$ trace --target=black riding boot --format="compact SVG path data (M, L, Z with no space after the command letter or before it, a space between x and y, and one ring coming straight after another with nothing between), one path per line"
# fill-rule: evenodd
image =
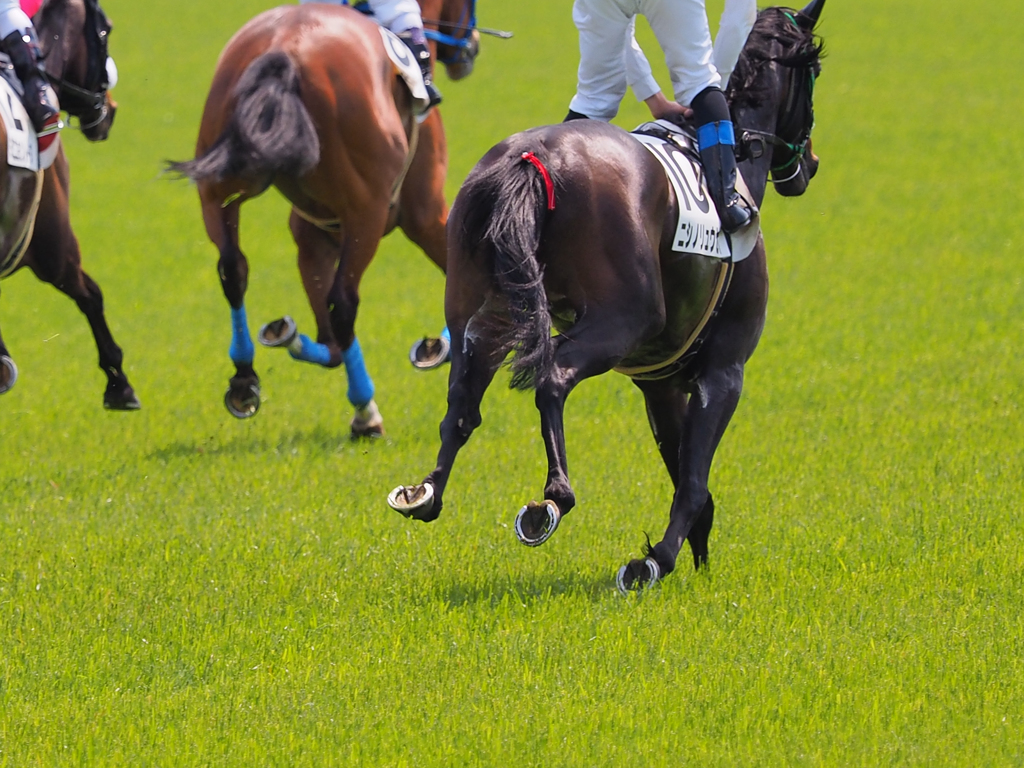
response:
M727 136L731 136L733 131L731 122L709 124L698 128L698 140L701 158L708 184L709 191L718 211L724 232L732 233L749 223L753 213L735 190L737 168L734 151L734 142L722 141L722 133L727 131ZM717 143L705 145L705 140L713 131L720 137Z
M731 233L750 223L753 212L735 190L737 171L734 148L735 140L730 111L723 93L716 87L709 87L696 96L691 103L697 128L698 145L708 184L709 191L718 211L724 232Z
M53 98L53 93L47 82L45 71L41 62L41 52L34 30L30 28L23 31L12 32L0 42L0 47L10 57L16 73L24 88L23 103L39 138L54 134L62 128L59 109Z
M428 109L438 105L442 100L442 95L433 82L430 50L424 39L415 39L422 38L422 30L417 30L420 35L416 35L414 31L404 33L400 36L412 53L421 70L425 87L429 98Z

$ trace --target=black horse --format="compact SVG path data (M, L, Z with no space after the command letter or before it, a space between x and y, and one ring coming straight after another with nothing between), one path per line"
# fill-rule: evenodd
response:
M523 543L535 546L546 540L576 501L567 475L563 417L565 398L581 380L616 368L630 375L644 394L650 425L676 490L665 537L619 570L618 585L623 591L651 584L674 569L683 541L689 539L696 568L706 563L714 506L707 482L714 453L739 400L745 364L757 345L764 324L768 290L765 248L759 236L751 256L738 262L672 251L679 202L659 161L626 132L596 121L576 121L518 133L494 147L470 173L455 202L450 219L446 307L452 354L448 402L437 466L420 485L395 488L388 503L406 516L425 521L436 520L456 454L480 422L481 397L510 350L513 387L535 389L549 465L544 502L525 505L517 516L516 531ZM813 119L812 93L823 47L813 32L825 0L813 0L803 11L769 7L760 13L732 77L728 95L740 145L741 169L755 203L761 205L769 178L785 197L803 194L819 163L809 146Z
M141 406L122 368L123 356L106 323L101 288L82 270L80 248L70 224L69 195L70 176L67 158L61 145L53 164L44 171L36 172L7 166L0 173L0 210L3 214L0 230L0 278L28 266L40 280L48 282L74 300L89 322L99 353L99 365L108 378L103 401L106 408L116 410L136 410ZM117 109L108 92L107 43L111 25L96 0L45 0L34 20L46 61L47 74L60 99L62 108L78 119L82 134L92 142L107 139ZM17 379L17 368L0 337L0 395L10 389ZM0 124L4 146L8 137Z

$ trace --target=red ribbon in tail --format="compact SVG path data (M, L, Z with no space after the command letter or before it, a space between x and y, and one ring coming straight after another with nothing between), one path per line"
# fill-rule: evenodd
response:
M536 167L540 173L544 181L547 193L547 206L548 210L555 210L555 192L553 182L549 173L545 166L533 152L525 152L521 155L521 159L527 161Z

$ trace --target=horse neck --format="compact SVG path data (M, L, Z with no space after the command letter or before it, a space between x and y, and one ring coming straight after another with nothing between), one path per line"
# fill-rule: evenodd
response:
M754 131L770 135L777 135L786 92L785 71L774 65L776 73L776 88L772 98L757 108L741 108L734 113L735 130L738 142L745 131ZM766 193L770 170L776 148L771 143L767 143L764 152L760 158L743 160L738 166L757 206L761 207Z
M430 18L453 24L468 24L470 20L470 7L473 0L422 0L424 18ZM463 34L463 30L455 30L455 37ZM432 12L427 11L428 6L432 8Z
M54 77L61 77L69 81L78 82L85 78L86 54L83 37L81 33L85 23L85 8L81 0L49 0L43 4L35 21L37 32L45 58L47 72Z

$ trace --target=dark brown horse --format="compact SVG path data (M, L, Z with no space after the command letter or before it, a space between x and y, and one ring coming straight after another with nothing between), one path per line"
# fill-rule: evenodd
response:
M352 8L319 4L273 8L250 21L229 41L217 65L200 128L195 160L170 165L197 182L207 234L220 251L218 270L232 312L233 336L229 352L236 369L224 401L230 412L241 419L256 414L261 397L244 302L249 266L239 244L240 205L275 185L293 205L289 224L298 249L298 266L317 324L317 341L297 333L290 317L267 324L259 334L263 345L287 347L294 358L328 367L347 366L349 400L356 408L351 430L357 435L380 435L384 428L354 329L361 278L385 233L399 226L443 271L446 267L445 221L448 213L443 191L448 156L440 114L434 109L418 124L413 94L387 53L394 43L375 23ZM422 11L449 38L435 50L455 80L472 70L477 36L471 25L473 0L423 0ZM400 42L394 54L406 55Z
M765 318L768 283L764 245L760 237L749 258L736 262L673 251L676 214L681 206L658 160L624 131L596 121L576 121L522 132L495 146L470 173L454 204L449 225L449 264L445 302L453 349L447 413L441 425L441 445L436 468L419 485L395 488L388 503L406 516L426 521L437 519L456 454L481 421L479 406L484 392L509 351L514 349L512 386L535 389L549 465L544 501L523 506L515 522L519 539L534 547L547 539L576 502L567 474L563 413L566 397L581 380L615 369L630 374L645 396L649 423L676 490L664 539L619 570L618 585L623 591L651 584L674 569L683 541L689 539L696 567L706 563L714 506L707 484L713 455L739 400L745 364L757 345ZM741 168L755 202L761 205L770 176L781 195L802 195L819 162L810 150L813 84L820 68L821 48L813 32L825 0L815 0L801 12L774 7L761 11L732 78L728 95L741 146ZM712 299L722 282L730 283L723 299Z
M69 166L62 146L51 166L41 173L7 166L0 178L0 278L24 267L29 267L39 279L52 284L75 301L90 323L99 353L99 365L108 378L103 401L106 408L116 410L136 410L141 406L122 368L123 353L113 339L105 319L102 294L97 284L82 270L79 245L71 227L69 215ZM91 142L107 139L117 109L108 92L107 43L111 25L95 0L45 0L33 21L45 56L47 73L58 95L62 108L78 119L81 131ZM0 338L0 394L11 388L17 377L17 368ZM0 124L5 159L8 136Z

